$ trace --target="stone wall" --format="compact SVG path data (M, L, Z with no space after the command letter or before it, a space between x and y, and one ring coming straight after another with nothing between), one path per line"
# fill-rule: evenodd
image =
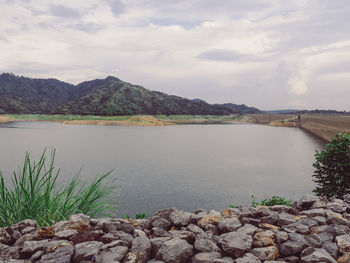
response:
M57 263L80 262L115 263L119 262L180 263L190 262L197 263L213 263L296 262L350 262L350 196L346 196L343 200L338 199L326 200L311 196L303 196L300 200L294 203L293 207L284 206L262 207L247 207L229 208L220 212L214 211L197 210L191 213L172 208L158 211L152 218L140 220L132 220L112 218L92 219L84 214L74 215L66 221L61 221L50 227L38 229L37 223L32 220L26 220L10 227L0 229L0 262L24 262Z

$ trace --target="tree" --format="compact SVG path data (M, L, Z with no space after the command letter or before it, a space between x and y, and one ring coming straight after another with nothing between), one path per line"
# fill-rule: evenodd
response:
M350 193L350 133L337 134L325 147L321 152L317 151L315 155L316 160L313 165L315 169L313 177L314 177L313 181L319 185L312 191L319 196L324 196L328 198L334 196L338 198L342 198L346 194Z

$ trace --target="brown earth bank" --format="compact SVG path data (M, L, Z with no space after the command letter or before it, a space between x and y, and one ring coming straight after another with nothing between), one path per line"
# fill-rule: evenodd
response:
M327 141L330 141L336 134L341 133L346 133L350 132L350 116L342 116L320 115L301 115L301 128L302 128L318 136Z
M58 222L51 227L39 228L36 222L29 219L8 227L0 228L0 262L76 263L80 262L113 263L121 262L160 263L254 263L301 262L308 263L323 262L327 263L350 262L350 195L346 195L343 200L334 198L329 200L309 195L304 195L290 207L281 205L268 207L262 206L229 208L219 212L214 210L208 211L199 208L193 212L186 212L173 208L161 210L149 219L132 219L106 218L94 219L82 214L70 216L68 220Z

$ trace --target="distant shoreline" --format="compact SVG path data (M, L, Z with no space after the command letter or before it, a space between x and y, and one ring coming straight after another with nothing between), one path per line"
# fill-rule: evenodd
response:
M294 114L259 114L237 115L148 115L132 115L110 116L78 115L57 115L35 114L9 114L7 115L0 115L0 123L5 123L23 121L48 121L59 122L63 124L76 125L110 125L133 126L158 126L175 125L198 124L223 124L236 122L247 123L251 123L281 127L298 127ZM329 142L337 133L350 133L350 116L312 115L305 114L301 116L300 128L304 129Z

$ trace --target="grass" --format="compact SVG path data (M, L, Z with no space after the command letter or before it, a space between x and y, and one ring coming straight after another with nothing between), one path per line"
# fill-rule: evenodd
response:
M147 217L146 213L142 212L144 213L138 213L135 215L135 219L146 219ZM125 216L126 219L131 219L131 218L127 213Z
M252 201L251 206L254 207L258 206L259 205L264 206L268 206L281 205L292 206L293 200L291 199L287 200L286 198L278 196L273 196L270 198L263 199L263 200L259 202L257 201L255 196L252 196Z
M12 183L12 187L6 187L4 178L0 173L0 227L11 225L16 223L25 219L33 219L37 221L40 226L48 226L58 221L67 219L71 214L82 213L92 216L109 216L111 210L116 208L117 202L111 198L117 187L115 186L106 186L103 184L110 175L111 171L95 177L93 181L89 183L82 183L80 180L80 169L75 175L69 184L59 188L57 182L60 170L54 168L55 150L53 150L49 159L47 159L45 150L38 161L32 161L29 153L26 153L23 166L18 172L14 172L11 178Z

